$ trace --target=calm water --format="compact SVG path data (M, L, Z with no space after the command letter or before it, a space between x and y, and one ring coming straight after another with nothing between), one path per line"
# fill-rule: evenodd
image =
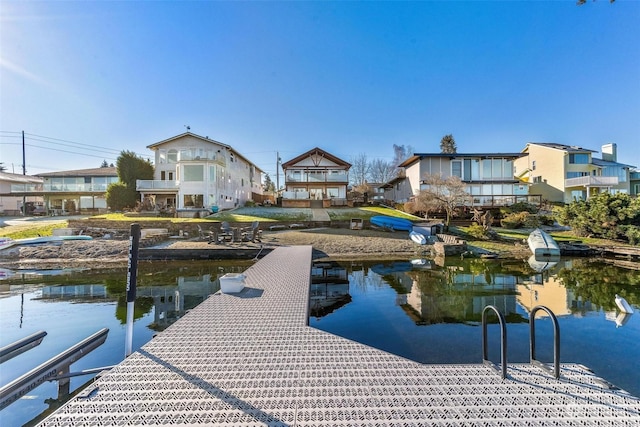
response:
M625 270L611 265L580 260L564 260L539 273L525 261L447 260L446 266L428 261L420 267L407 262L368 264L340 263L316 268L317 278L312 286L310 326L424 363L482 363L482 311L487 304L497 307L507 318L508 362L529 362L529 334L528 311L538 305L543 305L555 312L560 325L561 347L561 362L584 364L601 377L636 396L640 396L640 373L636 368L640 353L640 271ZM545 362L553 362L553 323L539 311L536 317L536 358ZM500 331L498 325L489 325L489 358L497 364L500 360ZM635 310L635 315L622 316L615 303L615 294L623 295ZM496 319L492 313L487 319Z
M72 271L68 274L56 275L25 274L0 281L0 347L41 330L47 331L47 335L40 345L0 365L0 384L4 385L105 327L110 330L104 344L71 365L71 372L116 364L124 360L126 331L126 269L110 271ZM219 289L218 277L228 272L242 272L253 262L234 262L140 263L133 340L134 351L150 340L155 333L165 328ZM0 412L0 426L19 426L37 419L60 406L57 382L46 382ZM90 380L93 376L80 376L71 379L71 392Z
M507 317L509 362L528 362L529 347L528 310L539 303L548 306L557 314L561 328L561 361L586 364L598 375L640 397L640 374L633 368L640 357L640 272L582 260L564 260L554 265L542 266L520 260L496 261L454 259L439 263L431 260L416 264L409 262L346 262L317 264L312 268L311 309L310 325L423 363L479 363L481 359L481 312L487 304L495 305ZM124 358L126 307L125 296L126 270L100 271L87 270L61 275L24 274L0 282L0 347L42 329L48 333L41 345L0 365L0 384L5 384L104 327L109 328L107 342L72 365L71 372L119 363ZM217 277L225 273L245 271L253 262L144 263L140 265L134 332L134 351L145 344L156 332L165 328L218 289ZM57 383L46 383L0 412L0 425L9 426L26 424L59 406ZM537 357L544 361L552 361L552 332L549 319L537 319ZM613 300L617 292L636 308L636 314L622 319ZM499 332L496 325L489 325L490 359L499 360ZM71 380L72 392L92 377L82 376Z

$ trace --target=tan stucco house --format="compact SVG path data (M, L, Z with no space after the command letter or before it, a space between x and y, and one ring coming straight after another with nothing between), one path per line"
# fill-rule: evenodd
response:
M261 178L262 171L254 164L230 146L209 138L187 132L147 146L155 153L154 172L154 180L137 180L136 189L141 194L142 202L148 202L160 209L175 209L180 217L183 210L188 214L198 211L214 211L238 207L253 199L253 194L262 194Z
M348 174L351 164L317 147L281 164L285 175L285 190L282 194L282 207L316 207L347 206L347 190L349 179Z
M634 166L623 164L617 162L617 151L616 144L606 144L602 146L602 158L594 157L596 151L576 146L552 143L529 142L521 152L526 155L518 158L515 162L515 172L517 177L529 183L531 193L541 194L544 200L555 202L569 203L575 200L586 199L601 192L618 193L630 193L631 188L630 179L630 171Z

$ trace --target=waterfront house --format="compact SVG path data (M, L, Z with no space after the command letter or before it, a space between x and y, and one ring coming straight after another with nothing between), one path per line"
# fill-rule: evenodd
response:
M349 180L348 174L351 164L317 147L281 164L285 175L285 190L282 194L282 207L320 207L347 206L347 189Z
M36 175L43 179L42 192L47 213L54 215L81 213L90 214L103 213L107 211L106 191L110 184L119 182L116 167L101 167L96 168L44 173Z
M634 167L617 162L617 151L616 144L606 144L602 146L602 158L593 157L596 151L580 147L554 143L529 142L521 152L526 155L518 158L515 162L515 170L516 176L530 184L530 191L537 194L541 194L545 201L569 203L575 200L585 200L591 196L602 192L617 193L631 193L630 170Z
M630 189L631 195L637 196L640 195L640 172L634 169L634 170L630 171Z
M527 155L526 153L415 153L399 165L404 171L404 177L399 177L393 180L394 191L405 191L397 201L406 201L418 195L421 190L426 189L425 178L429 175L435 175L445 178L456 175L466 185L466 190L472 197L472 206L480 208L507 206L517 202L526 202L539 205L542 199L536 194L529 195L528 184L514 176L514 162L518 159ZM389 194L392 188L388 188Z
M0 215L16 216L22 214L22 210L23 202L34 209L40 207L39 211L44 203L41 193L35 191L35 188L42 184L42 178L28 175L0 172ZM27 214L29 214L30 209L27 209Z
M261 177L262 171L254 164L230 146L209 138L187 132L147 146L155 153L154 180L137 180L136 187L143 202L147 202L159 209L175 209L178 216L191 215L197 212L209 212L242 206L248 201L253 200L253 194L262 195Z
M43 208L37 212L44 214L59 215L81 213L90 214L107 212L106 192L108 185L119 181L115 167L96 168L42 173L30 178L24 178L22 182L12 184L10 190L13 197L22 198L32 198L38 202L35 203Z
M411 187L409 180L405 177L404 171L381 187L384 189L384 200L391 201L398 203L404 203L409 201L414 196Z

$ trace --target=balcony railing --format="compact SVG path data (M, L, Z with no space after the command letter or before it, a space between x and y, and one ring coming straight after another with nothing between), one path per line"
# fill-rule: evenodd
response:
M286 182L293 182L302 183L306 182L309 183L332 182L348 182L348 173L329 174L325 174L320 173L316 174L286 174Z
M284 199L309 199L310 193L307 191L284 191L282 194Z
M565 179L565 187L607 187L619 185L619 181L618 177L594 176L590 175L580 177Z
M498 207L509 206L518 203L526 203L534 205L541 206L542 202L542 195L487 195L483 196L479 195L473 195L469 203L465 203L466 206L485 207Z
M177 190L179 187L178 182L174 180L136 180L136 191L162 190Z
M59 193L63 192L68 193L85 193L106 192L107 188L109 184L40 184L15 184L11 185L10 190L11 193L32 193L36 192L41 193Z

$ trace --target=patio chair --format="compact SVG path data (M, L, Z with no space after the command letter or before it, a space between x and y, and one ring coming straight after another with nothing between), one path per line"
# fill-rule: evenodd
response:
M220 243L231 242L233 243L235 239L234 230L229 224L227 221L223 221L220 226L220 231L218 234L218 239Z
M199 224L197 225L199 236L198 234L199 240L205 240L209 242L207 243L211 243L214 241L215 237L214 238L215 234L213 231L204 231L200 225Z
M254 221L251 226L243 229L242 232L242 236L244 241L249 241L254 242L256 241L261 242L262 231L259 227L259 221Z

